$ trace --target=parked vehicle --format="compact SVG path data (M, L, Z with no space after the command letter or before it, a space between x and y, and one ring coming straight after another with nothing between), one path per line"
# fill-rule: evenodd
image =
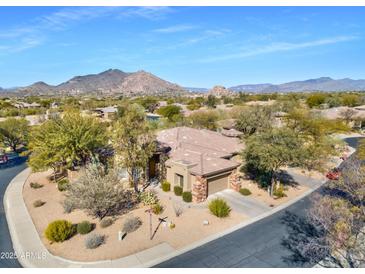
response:
M338 170L340 169L335 168L333 169L326 174L326 177L330 180L338 180L341 174L342 173Z
M6 164L8 161L8 156L5 154L0 154L0 164Z

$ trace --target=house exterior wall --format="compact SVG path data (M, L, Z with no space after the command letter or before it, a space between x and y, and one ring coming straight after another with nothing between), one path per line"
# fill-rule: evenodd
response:
M183 176L183 191L191 191L192 189L192 185L195 181L195 176L190 174L189 169L186 165L180 165L176 163L176 164L171 165L166 167L166 177L167 181L171 184L172 188L179 185L176 174Z

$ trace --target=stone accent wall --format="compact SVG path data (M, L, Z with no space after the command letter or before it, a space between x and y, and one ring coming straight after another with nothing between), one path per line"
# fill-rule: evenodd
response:
M206 200L207 196L207 182L206 178L200 176L196 176L196 182L193 184L192 189L192 198L193 202L198 203L203 202Z
M229 188L230 188L236 191L239 191L241 187L240 177L238 173L237 172L233 172L230 176L229 174L228 180L229 184Z

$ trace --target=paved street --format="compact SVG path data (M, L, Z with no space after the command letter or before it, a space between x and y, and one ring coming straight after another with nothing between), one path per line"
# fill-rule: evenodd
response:
M308 196L292 205L286 209L250 225L190 251L158 265L155 267L294 267L282 258L290 254L281 244L283 236L287 234L286 227L282 222L282 218L287 210L298 215L303 215L310 204ZM26 167L25 162L18 165L4 169L0 169L0 194L1 198L0 211L0 252L12 252L12 245L4 212L3 203L3 196L7 186L13 177ZM10 260L2 259L0 262L0 267L20 267L19 263L15 260ZM349 144L356 147L356 139L351 138Z
M282 258L290 254L281 244L283 236L287 233L286 226L281 222L284 215L285 209L277 213L243 228L181 255L158 265L155 267L293 267ZM287 210L302 216L310 204L308 196L289 207Z
M284 215L286 211L302 216L310 206L310 198L313 194L299 201L285 209L257 222L229 234L160 264L154 267L210 267L296 267L283 258L291 254L281 243L284 236L287 235L287 227L282 221ZM356 147L357 143L357 138L349 138L347 141L350 146Z
M7 186L14 177L21 171L26 167L26 165L23 160L23 162L11 167L0 169L0 195L1 199L0 208L0 248L1 256L12 253L13 249L11 240L6 219L3 204L3 197ZM21 267L17 260L13 259L6 259L0 258L0 267Z

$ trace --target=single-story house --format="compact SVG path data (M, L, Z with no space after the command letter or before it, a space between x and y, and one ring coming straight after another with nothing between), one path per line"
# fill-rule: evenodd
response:
M168 155L169 159L165 162L167 181L171 183L172 188L175 186L181 186L184 191L192 191L194 202L202 202L210 195L219 191L229 188L232 180L237 180L236 171L241 164L231 159L243 149L243 145L238 138L227 137L218 132L207 130L203 130L186 127L177 127L175 128L163 130L158 133L157 140L160 146L168 149Z
M94 113L96 113L98 117L108 119L112 119L117 114L118 110L116 106L110 106L106 107L93 109Z

